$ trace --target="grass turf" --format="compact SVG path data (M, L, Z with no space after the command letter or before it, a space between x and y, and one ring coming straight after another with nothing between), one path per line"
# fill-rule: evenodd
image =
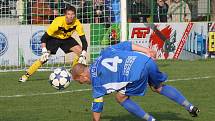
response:
M27 83L18 83L18 78L25 72L2 72L0 75L0 121L91 121L91 113L90 109L92 100L91 95L91 91L71 92L80 89L90 89L90 85L82 85L72 82L69 87L60 93L48 84L48 77L51 72L37 72ZM136 102L147 112L151 114L160 121L208 121L206 120L212 121L215 117L215 108L214 104L215 96L214 90L215 86L215 60L180 61L175 61L171 60L165 61L157 61L161 71L166 72L169 76L169 80L174 80L170 82L165 83L175 87L181 91L188 100L199 107L201 111L199 117L195 118L192 118L185 109L173 102L160 95L154 93L149 89L144 97L131 97ZM114 99L114 94L104 97L105 103L104 110L102 116L102 121L140 121L140 120L123 109Z

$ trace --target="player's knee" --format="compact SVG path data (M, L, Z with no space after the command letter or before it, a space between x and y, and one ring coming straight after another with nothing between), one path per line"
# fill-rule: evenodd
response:
M71 47L73 48L69 49L78 55L80 55L82 51L82 47L79 45L75 45L77 46Z
M82 50L81 46L78 46L77 53L79 56L81 54Z
M125 100L129 97L125 95L118 92L115 96L116 101L119 103L121 103L125 101Z
M160 93L162 89L163 85L164 84L160 84L160 85L156 87L154 86L150 86L152 91L158 93Z

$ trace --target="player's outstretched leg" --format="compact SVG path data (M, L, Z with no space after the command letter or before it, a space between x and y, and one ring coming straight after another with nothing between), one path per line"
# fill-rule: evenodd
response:
M164 85L160 87L161 88L155 89L162 95L163 95L177 103L181 105L190 113L192 117L197 117L199 112L201 111L197 108L199 107L197 107L192 104L182 95L180 91L173 87L168 85Z
M116 98L117 102L129 112L133 114L142 119L145 119L147 121L155 121L155 118L147 113L138 105L130 99L129 98L129 97L119 93L117 95L116 93Z
M36 72L38 68L40 68L42 66L43 62L41 61L39 60L41 59L39 59L35 61L29 68L26 72L26 74L22 75L22 76L19 80L19 82L26 82L30 76Z
M121 103L120 102L121 106L122 106L129 112L133 114L142 119L145 119L147 121L155 121L155 118L147 113L138 105L130 99L129 98L127 99Z

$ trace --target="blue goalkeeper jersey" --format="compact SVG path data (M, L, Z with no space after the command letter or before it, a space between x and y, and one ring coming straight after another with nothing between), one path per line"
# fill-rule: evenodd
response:
M136 52L132 51L132 43L130 42L122 42L122 43L111 46L105 49L101 52L99 57L91 64L90 69L92 85L93 94L93 98L98 98L113 92L115 91L119 91L124 94L129 96L133 96L135 95L140 96L144 95L146 90L148 77L147 75L146 64L150 59L151 58L141 53Z

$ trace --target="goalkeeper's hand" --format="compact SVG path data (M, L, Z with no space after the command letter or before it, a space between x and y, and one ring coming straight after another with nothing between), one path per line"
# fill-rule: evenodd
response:
M85 64L86 66L87 63L86 58L87 52L84 50L83 50L80 55L79 58L78 63Z
M50 55L50 53L45 47L43 48L42 49L42 55L40 59L40 61L44 62L48 60Z

